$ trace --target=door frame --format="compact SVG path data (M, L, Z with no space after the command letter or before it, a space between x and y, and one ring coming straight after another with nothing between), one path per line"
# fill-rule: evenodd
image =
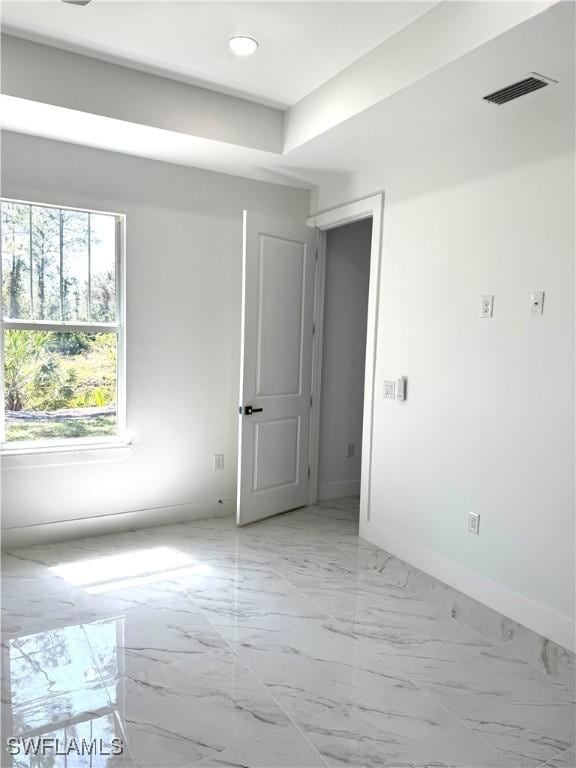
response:
M311 407L309 504L315 504L318 500L318 479L322 355L327 231L366 218L372 218L372 231L370 261L366 345L363 422L360 501L360 523L367 523L370 518L370 501L373 437L373 425L377 344L377 332L380 286L384 192L318 213L308 218L307 224L318 230L317 258L315 284L313 358L312 367L312 402Z

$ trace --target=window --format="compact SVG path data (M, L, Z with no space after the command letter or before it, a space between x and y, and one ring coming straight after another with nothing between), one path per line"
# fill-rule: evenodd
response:
M122 260L123 216L8 200L0 203L0 238L2 298L2 342L1 346L3 378L2 442L5 448L22 448L66 442L66 444L114 441L124 430L124 341L122 289Z

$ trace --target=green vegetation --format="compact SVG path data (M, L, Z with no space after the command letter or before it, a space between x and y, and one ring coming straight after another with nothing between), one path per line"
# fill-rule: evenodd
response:
M11 328L3 332L5 420L7 441L34 440L116 434L116 390L117 364L116 335L98 326L116 320L116 219L110 215L6 201L0 203L0 254L2 266L2 310L4 320L26 321L27 330ZM68 329L62 324L87 323L96 327L97 332L87 333ZM52 330L44 330L48 321Z
M29 422L20 422L11 419L7 413L7 441L59 440L59 439L92 437L114 435L116 431L116 418L114 414L103 416L94 415L83 419L68 419L64 417L60 420L44 420L39 417Z
M4 335L5 402L8 440L25 440L115 434L116 369L116 334L102 333L97 334L9 330Z

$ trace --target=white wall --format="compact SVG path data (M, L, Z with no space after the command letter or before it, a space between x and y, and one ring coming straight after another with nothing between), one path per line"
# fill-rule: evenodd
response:
M171 508L143 518L158 522L178 504L177 513L184 517L214 509L217 498L231 499L235 495L239 366L242 208L303 220L308 212L308 193L304 191L13 134L5 134L2 149L2 194L7 197L120 212L127 214L127 324L128 426L135 440L129 449L92 453L14 457L3 459L2 526L8 528L160 507ZM213 472L214 453L225 453L225 471Z
M374 448L373 521L411 541L568 617L574 614L574 365L573 158L562 156L394 205L391 191L384 230L384 264L378 344ZM403 408L381 399L382 378L409 375L409 400ZM533 289L547 292L543 317L529 317L528 296ZM479 319L479 298L484 292L495 294L494 319ZM481 512L481 535L477 538L466 533L467 510Z
M319 456L319 498L326 499L359 494L360 484L361 451L367 311L372 224L371 220L363 220L327 231L321 392ZM355 444L355 457L346 457L346 446L349 442Z
M385 190L377 340L370 522L362 526L361 534L468 594L562 644L574 647L575 526L574 485L574 294L575 204L574 3L559 4L389 100L388 105L365 116L362 142L348 142L344 131L334 131L330 151L335 158L354 156L354 173L333 175L313 199L313 210L321 210ZM498 108L482 101L491 83L504 85L533 70L551 75L560 83ZM408 400L404 404L383 400L383 380L408 375ZM529 293L536 290L547 292L542 317L529 317ZM495 295L493 319L479 318L481 294ZM465 532L468 510L481 513L480 536Z
M351 183L322 188L317 206L322 209L384 189L385 195L375 390L374 433L370 519L362 534L467 593L565 645L573 645L574 583L574 184L573 123L562 114L534 119L518 106L505 113L490 113L467 134L453 126L443 140L425 141L412 154L399 150L395 162L383 153L359 168ZM382 399L383 380L402 375L409 376L408 401L402 405ZM546 291L543 317L529 317L529 292ZM487 293L495 295L494 318L479 318L480 296ZM467 511L481 512L481 534L477 538L466 533Z

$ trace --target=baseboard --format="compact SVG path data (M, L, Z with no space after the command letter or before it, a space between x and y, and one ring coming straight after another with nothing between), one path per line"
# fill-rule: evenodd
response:
M235 510L236 500L231 497L221 500L211 501L205 500L189 503L163 507L158 507L72 520L37 524L27 526L6 528L2 529L1 545L3 550L61 541L89 536L102 535L137 529L212 517L231 515Z
M356 481L341 481L325 483L319 483L318 490L318 500L324 500L353 496L359 496L360 492L360 480Z
M360 522L360 536L448 585L537 633L569 649L575 650L575 629L573 620L504 586L446 558L391 530L371 522Z

